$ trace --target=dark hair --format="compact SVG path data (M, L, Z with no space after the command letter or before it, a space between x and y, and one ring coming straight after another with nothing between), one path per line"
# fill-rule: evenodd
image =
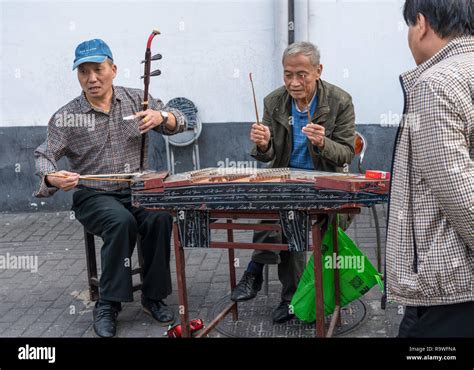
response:
M417 20L417 15L421 13L427 20L431 27L437 35L443 38L453 37L465 35L474 35L474 14L473 16L474 7L473 0L406 0L403 11L404 18L408 26L412 26L416 24Z

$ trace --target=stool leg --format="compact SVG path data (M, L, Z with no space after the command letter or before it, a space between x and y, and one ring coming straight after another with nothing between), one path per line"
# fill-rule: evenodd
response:
M94 235L90 233L84 229L84 233L86 256L86 260L90 298L91 301L97 301L99 298L98 280L97 267L96 257L95 250L95 244Z

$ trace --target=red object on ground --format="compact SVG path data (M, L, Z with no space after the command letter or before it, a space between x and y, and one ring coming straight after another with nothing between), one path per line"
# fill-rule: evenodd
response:
M390 179L390 172L379 171L373 170L366 170L365 176L366 178L377 179L382 179L386 180Z
M170 338L178 338L182 337L182 329L180 324L168 328L167 335ZM190 333L192 334L197 331L203 328L204 324L202 320L200 319L194 319L189 322L190 329Z

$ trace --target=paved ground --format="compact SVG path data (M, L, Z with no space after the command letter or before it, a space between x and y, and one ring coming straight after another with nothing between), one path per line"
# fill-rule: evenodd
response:
M49 213L0 214L0 258L26 256L38 259L38 270L19 269L12 266L0 268L0 337L93 337L92 322L92 304L89 300L87 285L83 233L81 225L68 212ZM229 283L227 265L227 250L186 250L186 268L191 318L200 318L209 323L216 307L225 302L225 296L229 294ZM395 337L401 316L397 305L390 303L385 311L380 309L381 292L375 287L361 299L367 310L364 320L352 330L341 335L349 337ZM135 293L135 302L125 304L119 316L118 337L161 337L166 329L157 325L141 309L139 293ZM374 222L368 211L364 210L348 230L348 234L352 238L375 265L376 261L376 248ZM260 329L245 331L250 336L298 336L298 327L304 328L303 324L294 319L288 327L280 326L278 333L260 323ZM277 268L273 265L270 269L270 295L278 298L279 284L276 274ZM239 250L235 255L239 259L238 280L249 259L250 251ZM179 309L176 291L166 301L174 310ZM236 232L236 239L251 241L251 232ZM267 311L271 312L272 307L265 307L271 301L260 292L258 298ZM379 207L380 225L385 226L386 207ZM174 287L176 288L174 255L171 263ZM213 236L217 239L226 236L221 232ZM215 330L211 336L225 336ZM255 320L251 323L253 329L259 325ZM96 239L97 246L101 246L101 241ZM381 234L385 239L385 227Z

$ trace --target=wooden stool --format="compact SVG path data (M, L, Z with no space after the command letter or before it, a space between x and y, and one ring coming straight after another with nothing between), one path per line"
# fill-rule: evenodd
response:
M88 279L90 298L91 301L97 301L99 297L99 281L97 269L96 253L95 248L95 242L94 235L84 228L84 235L86 255L86 260ZM132 276L138 274L140 275L140 282L133 285L133 292L142 289L143 277L143 257L141 251L141 238L139 234L137 236L137 245L136 243L138 258L138 267L131 271Z

